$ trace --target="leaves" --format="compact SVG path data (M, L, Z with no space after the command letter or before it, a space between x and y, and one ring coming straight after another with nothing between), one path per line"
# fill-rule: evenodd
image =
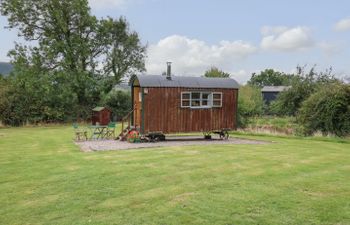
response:
M310 135L317 131L321 131L325 135L329 134L333 134L339 136L345 136L350 134L350 109L349 105L350 99L350 86L345 84L335 83L328 86L324 86L314 93L306 100L302 104L297 118L301 128L301 133L305 135Z
M253 73L250 80L249 79L248 84L262 88L264 86L277 86L290 85L293 77L293 75L291 75L276 71L272 69L267 69L265 70L260 72L259 74Z
M211 77L222 78L226 78L230 77L230 74L218 69L218 68L213 66L213 67L210 68L210 69L205 72L204 77Z
M1 14L7 17L10 28L17 29L18 35L24 38L26 44L16 44L14 49L9 52L14 67L14 71L10 82L12 92L6 92L9 97L15 97L14 101L34 102L31 116L25 114L19 123L26 118L33 118L36 111L40 120L66 120L66 114L70 116L69 110L73 111L77 117L87 119L90 115L90 108L98 103L103 95L111 91L115 84L119 83L123 78L145 70L144 59L146 55L146 46L143 46L137 33L131 30L125 18L114 19L110 18L100 20L91 14L87 0L1 0ZM19 111L24 110L28 112L28 108L17 103ZM62 104L54 103L59 100ZM40 95L43 99L35 97ZM57 91L68 93L63 94Z

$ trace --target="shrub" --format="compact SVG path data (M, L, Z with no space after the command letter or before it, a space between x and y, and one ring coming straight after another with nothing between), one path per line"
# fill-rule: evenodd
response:
M102 98L101 104L108 107L112 110L113 114L114 120L121 120L131 109L131 96L130 91L118 90L112 90L112 91L107 94L107 95Z
M298 114L297 119L300 129L301 134L306 135L311 135L317 131L321 131L323 135L333 134L337 136L345 136L350 134L350 86L345 84L336 83L329 85L325 85L313 94L304 102L303 102Z
M312 94L320 88L325 85L329 85L333 83L338 81L332 73L332 68L329 69L323 72L316 72L314 66L307 72L304 71L305 67L297 67L298 72L291 80L291 88L279 94L276 100L270 104L269 110L272 114L292 116L295 116L304 101Z
M237 117L239 127L243 127L247 124L248 120L249 117L257 115L261 115L263 111L263 101L261 93L259 89L260 88L258 88L254 86L246 85L240 87L238 101L238 119Z

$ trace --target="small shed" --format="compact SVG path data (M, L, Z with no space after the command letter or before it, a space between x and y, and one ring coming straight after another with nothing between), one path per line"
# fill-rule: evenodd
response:
M261 91L262 93L263 99L266 104L269 104L277 98L278 94L289 89L291 87L289 86L264 86Z
M139 130L141 134L147 135L148 133L159 132L165 134L183 132L208 132L222 130L232 130L237 128L237 104L239 84L233 78L209 78L201 77L171 76L169 72L165 75L134 75L130 80L133 110L131 116L131 124Z
M105 107L96 107L92 109L92 125L108 125L109 121L110 123L111 114L111 110Z

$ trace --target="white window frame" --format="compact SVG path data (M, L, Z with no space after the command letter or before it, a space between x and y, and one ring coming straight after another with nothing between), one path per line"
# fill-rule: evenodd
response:
M187 92L181 92L181 108L190 108L191 106L191 92L185 91ZM189 105L188 106L184 106L183 104L183 100L186 100L187 102L187 99L183 99L183 94L189 94L190 98L189 96L188 102L189 100Z
M222 107L222 96L223 96L222 92L218 92L200 91L183 91L185 92L181 92L181 108L185 108L200 109L210 108L214 107L217 108ZM213 105L213 95L215 94L220 94L220 105L216 106ZM200 101L200 105L198 106L192 106L192 101L194 100L198 100ZM200 98L193 99L192 97L192 93L198 93L200 94ZM188 99L183 99L183 95L185 94L189 94L190 98ZM187 101L187 100L189 101L189 105L188 106L184 106L183 103L183 101ZM203 94L208 94L209 97L205 99L203 98ZM208 104L206 105L202 105L204 100L208 101Z
M222 100L223 96L222 92L213 92L212 95L212 107L213 107L217 108L222 107ZM214 103L214 94L219 94L220 96L220 105L219 106L215 106ZM217 98L216 100L218 100Z
M190 98L190 108L202 108L202 92L200 91L193 91L192 93L191 91ZM192 97L193 93L199 93L199 98L197 98L193 99ZM192 101L199 101L199 106L192 106Z

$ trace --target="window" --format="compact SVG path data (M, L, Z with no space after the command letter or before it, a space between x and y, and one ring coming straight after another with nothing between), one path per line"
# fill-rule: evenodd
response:
M182 92L181 95L181 107L186 108L202 108L221 107L222 105L222 93L220 92L213 92L215 93L207 92L200 92L196 91L198 92Z
M181 107L190 107L191 95L191 93L189 92L182 92L181 97Z
M213 93L213 102L212 106L215 107L222 107L222 93L220 92L217 92Z
M201 93L199 92L192 92L191 95L191 107L200 107L201 105Z

